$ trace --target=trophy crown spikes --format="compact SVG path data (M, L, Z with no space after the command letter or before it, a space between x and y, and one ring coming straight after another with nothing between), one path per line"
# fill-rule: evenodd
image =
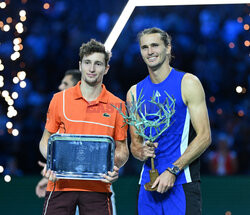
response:
M149 142L154 142L159 136L171 126L173 122L170 123L171 118L175 112L175 102L176 100L172 97L165 91L164 92L167 96L163 103L160 102L159 93L158 91L154 91L152 97L150 97L149 103L153 104L157 106L159 110L154 113L147 113L145 101L143 93L143 88L138 96L137 103L134 96L131 91L131 96L132 100L131 103L125 105L127 109L127 113L124 114L122 111L122 103L119 108L111 104L115 108L117 109L124 119L125 124L133 125L136 129L136 133L141 136L145 139L151 141ZM145 130L149 127L150 134L148 135L145 134ZM155 118L152 120L148 119L149 116L153 116ZM144 103L144 112L143 114L142 107ZM152 134L153 130L155 131L155 135ZM161 125L165 125L164 126L160 128Z

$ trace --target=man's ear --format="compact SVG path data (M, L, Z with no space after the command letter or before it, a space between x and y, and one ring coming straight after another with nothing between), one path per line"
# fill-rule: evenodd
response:
M110 67L110 65L107 65L105 69L104 75L106 75L107 74Z
M79 61L79 71L81 71L81 61Z
M171 46L169 44L166 48L166 52L167 54L171 54Z

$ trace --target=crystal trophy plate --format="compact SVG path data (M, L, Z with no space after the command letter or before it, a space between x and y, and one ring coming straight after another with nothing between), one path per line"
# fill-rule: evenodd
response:
M102 175L107 173L109 171L113 171L114 163L114 159L115 143L112 137L108 136L84 135L62 134L54 134L50 136L48 141L47 160L47 168L53 170L56 174L56 178L67 179L74 179L95 180L99 180L103 179Z

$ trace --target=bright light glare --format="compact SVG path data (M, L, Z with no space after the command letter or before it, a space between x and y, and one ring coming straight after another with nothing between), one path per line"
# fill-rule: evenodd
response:
M22 22L26 21L26 16L22 16L21 18L20 16L20 19Z
M17 52L14 52L11 56L11 60L15 61L16 59L20 57L20 53L16 51Z
M13 129L12 132L13 137L14 136L18 136L19 132L17 129Z
M4 170L3 166L0 166L0 172L1 174Z
M18 77L14 77L13 79L13 83L16 84L19 82L19 78Z
M12 18L10 17L9 16L6 20L6 22L10 24L12 22Z
M22 50L23 49L23 45L21 44L19 44L19 49Z
M12 94L12 98L15 99L19 98L18 97L18 93L17 92L13 92Z
M19 13L19 16L23 17L21 16L26 16L26 11L25 10L21 10Z
M9 106L8 109L8 111L12 111L15 110L13 106Z
M27 87L26 86L26 82L25 81L21 81L20 83L20 87L23 88Z
M15 27L18 33L22 33L24 29L23 30L23 25L20 21L19 23L17 23Z
M12 106L14 103L15 102L11 99L9 99L7 103L8 103L8 105Z
M19 51L20 50L20 46L18 45L16 45L13 47L14 51Z
M7 112L7 116L8 118L12 118L13 116L11 112Z
M24 80L26 76L26 72L25 71L21 71L17 73L17 77L21 80Z
M50 4L49 3L45 3L43 6L44 9L49 9L50 8Z
M7 90L3 90L5 91L2 91L2 96L5 97L9 96L9 92Z
M13 123L11 122L7 122L6 125L7 128L10 129L13 127Z
M11 176L9 175L5 175L4 177L4 181L8 183L9 182L11 181Z
M12 115L15 116L17 115L17 111L15 110L14 109Z
M6 32L8 32L10 30L10 26L7 24L3 26L3 30Z
M10 119L11 118L17 115L17 111L15 110L13 106L9 106L8 109L7 115Z
M6 3L5 2L1 2L0 4L0 8L4 9L6 7Z
M238 93L242 93L243 89L241 86L237 86L236 89L237 94Z
M23 28L23 24L19 22L20 23L17 23L15 27L17 31L19 28Z
M3 71L4 69L4 65L2 64L0 64L0 71Z
M21 43L22 41L22 39L20 38L15 38L13 41L14 44L17 45Z

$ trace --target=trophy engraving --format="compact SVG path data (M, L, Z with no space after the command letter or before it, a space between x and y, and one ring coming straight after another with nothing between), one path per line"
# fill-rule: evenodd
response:
M143 99L144 95L142 95L143 88L139 95L137 103L132 93L131 92L131 96L132 100L130 104L126 104L127 112L124 114L122 111L122 107L118 108L112 105L113 107L117 109L124 119L125 123L135 127L137 134L144 138L144 140L148 140L150 142L146 144L152 147L155 140L165 131L170 127L173 122L170 121L175 112L175 99L172 97L165 91L164 92L167 96L164 102L161 103L158 95L158 91L154 92L149 102L152 106L156 106L157 111L152 113L147 113L146 106ZM154 158L151 158L151 169L149 173L150 175L150 181L144 185L144 188L149 191L154 191L158 188L156 187L153 189L151 188L154 182L159 175L158 171L155 167L154 162ZM146 135L146 129L149 129L149 133ZM144 111L142 108L144 103Z

